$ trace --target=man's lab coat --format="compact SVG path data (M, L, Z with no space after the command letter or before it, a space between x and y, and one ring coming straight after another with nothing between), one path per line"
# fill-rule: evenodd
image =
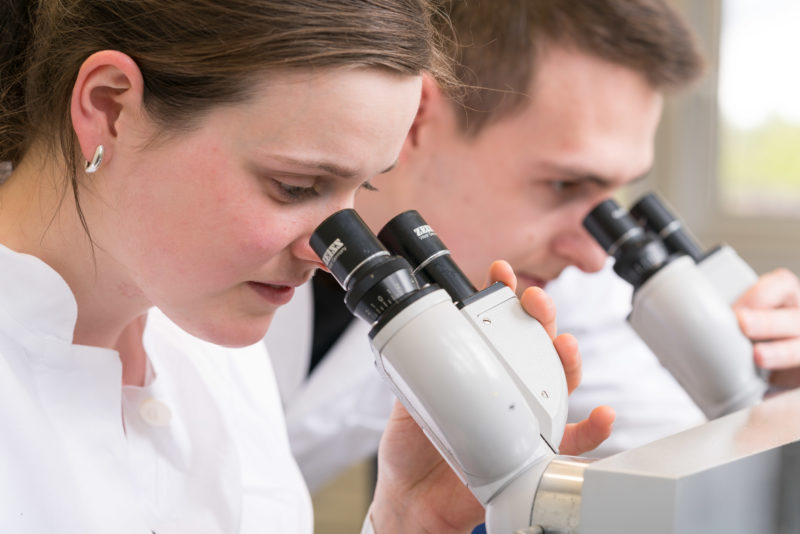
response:
M306 377L309 367L313 329L313 297L310 283L298 288L292 301L280 309L274 318L266 338L268 350L277 352L272 358L279 390L283 401L292 451L312 493L345 468L374 454L394 401L394 395L383 382L374 367L374 360L368 338L369 326L361 320L353 320L314 370L310 377Z

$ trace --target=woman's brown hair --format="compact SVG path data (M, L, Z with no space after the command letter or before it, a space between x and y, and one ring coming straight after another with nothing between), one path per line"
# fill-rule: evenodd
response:
M109 49L124 52L136 62L143 75L145 110L166 132L189 128L202 113L215 106L247 99L252 80L274 69L330 67L353 65L386 69L403 74L417 74L426 70L447 80L447 63L439 48L431 17L435 14L425 0L4 0L0 13L3 23L0 35L0 161L17 165L34 140L46 140L63 155L77 201L77 150L69 112L70 95L81 63L94 52Z

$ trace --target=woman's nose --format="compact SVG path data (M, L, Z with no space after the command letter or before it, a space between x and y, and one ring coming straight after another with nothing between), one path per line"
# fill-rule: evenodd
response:
M297 258L309 263L312 263L315 268L326 270L327 269L310 245L310 241L311 233L304 235L297 239L293 245L293 253Z
M300 259L314 263L316 268L322 269L328 271L327 267L322 263L318 255L315 253L310 244L310 238L314 231L327 219L334 214L345 209L353 209L356 191L346 193L337 195L331 197L330 201L326 203L323 210L319 210L315 219L316 223L313 227L308 229L307 234L303 235L294 243L293 250L295 256Z

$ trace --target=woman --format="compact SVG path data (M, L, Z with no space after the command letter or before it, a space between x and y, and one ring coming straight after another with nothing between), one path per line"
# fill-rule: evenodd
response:
M374 175L392 167L417 108L422 70L442 73L424 1L286 0L103 0L6 3L0 55L0 161L11 161L13 170L0 187L0 385L5 401L0 408L0 530L7 532L225 532L311 532L309 496L289 452L271 370L260 343L273 313L320 264L308 245L309 234L328 214L352 204L353 195ZM411 465L403 451L389 452L372 518L377 533L411 532L399 509L421 510L412 523L414 530L467 529L481 512L415 426L402 422L392 439L408 439L420 446L419 464ZM416 490L418 479L452 490L463 508L431 509ZM446 469L441 480L424 475L431 464ZM573 361L577 351L572 347L561 352Z

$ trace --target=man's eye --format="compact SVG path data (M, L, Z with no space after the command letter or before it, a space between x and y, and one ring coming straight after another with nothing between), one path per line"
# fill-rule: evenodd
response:
M297 186L273 180L274 183L277 187L278 192L282 200L289 202L299 201L314 197L318 195L318 192L316 186L307 187L303 186Z
M550 186L556 193L567 192L573 191L578 188L580 184L580 182L555 180L550 182Z

